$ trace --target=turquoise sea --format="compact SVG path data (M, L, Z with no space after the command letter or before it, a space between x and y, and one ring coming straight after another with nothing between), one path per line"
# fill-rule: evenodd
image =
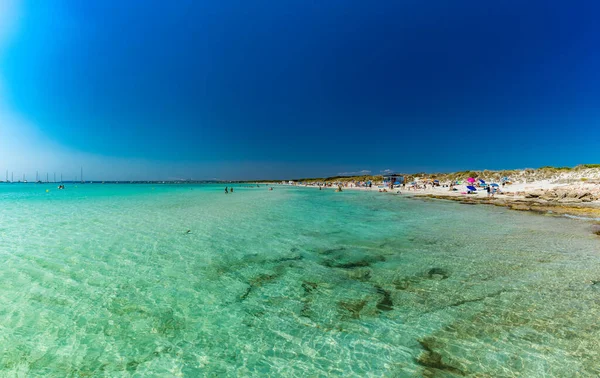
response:
M501 208L411 199L397 195L275 186L275 190L237 185L233 194L223 194L224 185L69 185L63 191L50 184L0 184L0 376L5 377L269 377L599 377L600 371L600 239L591 233L590 224L578 220L516 212Z

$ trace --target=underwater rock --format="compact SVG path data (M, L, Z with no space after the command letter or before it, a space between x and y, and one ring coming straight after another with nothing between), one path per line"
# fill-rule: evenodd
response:
M427 277L431 279L439 279L437 280L447 279L450 275L450 273L446 270L442 268L431 268L427 273Z

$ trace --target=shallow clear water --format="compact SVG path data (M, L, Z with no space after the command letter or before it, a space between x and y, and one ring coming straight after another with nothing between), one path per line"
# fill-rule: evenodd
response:
M376 193L322 191L277 186L274 190L236 186L235 193L224 195L222 186L115 185L67 185L67 190L57 191L54 185L0 185L0 376L247 376L442 377L465 376L487 377L600 376L600 281L600 241L583 221L514 212L501 208L417 200Z

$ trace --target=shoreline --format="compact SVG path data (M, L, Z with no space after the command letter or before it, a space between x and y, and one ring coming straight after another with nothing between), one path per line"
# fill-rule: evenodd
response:
M398 195L415 199L426 200L432 199L453 201L468 205L490 205L502 207L517 211L526 211L544 215L566 216L592 222L600 222L600 201L590 196L590 192L580 187L571 187L567 185L548 186L541 183L530 183L525 187L521 185L515 185L493 197L488 197L486 192L480 191L474 194L467 195L460 192L453 192L444 187L437 187L417 190L395 189L380 193ZM367 192L378 192L382 188L354 187L343 187L343 191L347 190ZM296 185L308 188L318 188L317 186L307 185ZM554 196L555 192L563 190L562 196ZM336 190L336 187L326 187L322 190Z

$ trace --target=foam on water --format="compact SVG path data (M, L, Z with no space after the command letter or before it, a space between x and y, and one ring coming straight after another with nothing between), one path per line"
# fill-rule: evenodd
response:
M376 193L319 191L313 189L236 187L235 193L224 195L222 186L78 185L59 191L47 185L0 185L0 371L2 376L357 376L492 376L599 376L600 349L600 278L599 241L582 221L516 212L500 208L414 200Z

